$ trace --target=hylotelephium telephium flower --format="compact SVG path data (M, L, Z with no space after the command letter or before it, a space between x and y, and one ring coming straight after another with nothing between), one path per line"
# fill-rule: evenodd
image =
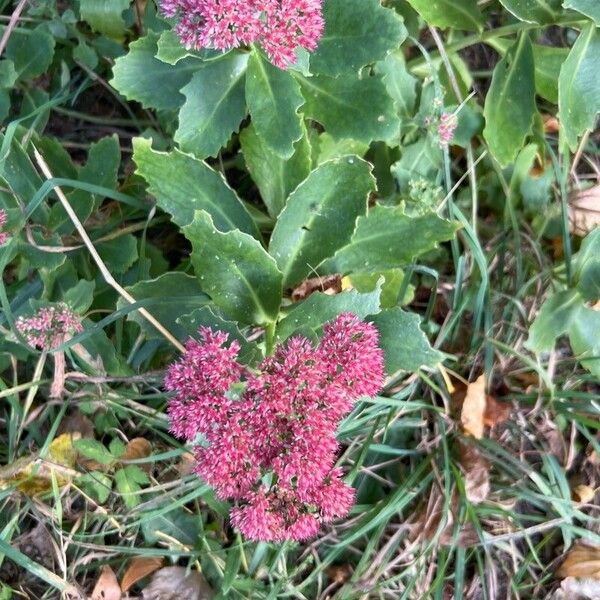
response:
M338 450L335 434L339 421L349 413L357 398L376 394L384 383L383 354L378 345L378 332L373 326L346 312L324 327L323 337L316 349L306 338L298 336L281 345L252 372L236 362L240 344L235 340L226 347L228 334L201 327L199 341L189 340L183 357L169 367L165 382L166 388L175 393L168 407L172 433L193 443L198 475L215 488L219 498L233 498L237 503L231 514L232 522L248 539L265 541L304 540L314 536L322 524L347 515L354 501L354 490L342 480L342 470L334 466Z
M321 7L321 0L161 0L161 7L164 15L177 21L174 29L187 49L213 48L223 50L256 43L261 45L273 63L283 69L296 62L296 48L303 48L308 51L315 50L321 37L324 25Z
M29 345L45 351L53 350L59 346L74 333L84 331L80 319L65 303L60 305L41 308L34 316L28 318L19 317L16 322L16 328L26 339Z

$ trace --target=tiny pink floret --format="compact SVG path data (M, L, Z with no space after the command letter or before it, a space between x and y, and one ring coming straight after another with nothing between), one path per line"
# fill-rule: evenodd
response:
M296 62L296 48L303 48L308 51L314 51L322 34L324 25L321 7L321 0L161 0L162 11L165 16L176 20L175 31L186 48L191 49L211 48L225 50L256 43L262 46L272 62L283 70Z
M183 357L169 367L165 381L166 388L175 393L168 406L172 433L193 443L197 474L213 487L220 499L234 499L237 503L231 514L232 523L249 539L266 541L305 540L314 536L322 524L347 515L354 503L354 490L342 480L342 470L334 466L340 448L335 436L338 424L350 411L358 397L376 394L382 386L384 375L383 355L375 327L347 312L325 326L322 339L316 348L305 338L298 336L281 345L252 372L236 362L240 344L233 340L227 347L227 334L202 327L199 340L189 340Z

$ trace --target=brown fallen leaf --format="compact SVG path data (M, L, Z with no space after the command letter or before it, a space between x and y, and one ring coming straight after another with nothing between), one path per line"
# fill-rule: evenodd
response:
M340 275L335 274L320 277L310 278L305 280L292 291L292 301L297 302L305 299L315 292L321 292L332 295L342 292L342 280Z
M92 593L91 600L120 600L122 595L118 581L114 572L110 566L104 565Z
M600 547L579 542L573 545L569 550L563 562L557 572L559 578L573 577L584 578L600 579Z
M461 422L465 433L479 439L483 438L484 430L484 419L486 408L485 375L481 374L476 381L468 384L464 401L463 402L461 413Z
M569 215L569 228L571 233L580 236L584 236L594 229L600 226L600 183L590 188L582 190L576 190L571 193L569 197L568 213Z
M148 457L152 451L152 447L150 442L144 438L139 437L131 440L128 443L124 454L120 460L124 462L142 459ZM152 466L151 463L142 463L137 465L146 472L150 471Z
M484 415L484 424L489 427L493 427L505 421L509 418L512 408L511 404L507 402L500 402L490 395L486 395L486 405Z
M555 116L548 114L543 114L542 116L544 125L544 129L545 133L556 133L560 130L560 125L559 121Z
M163 559L159 557L142 557L144 556L131 559L121 581L121 588L122 592L126 592L136 583L162 567Z
M144 600L209 600L214 598L215 594L213 590L208 584L202 574L197 571L192 571L188 572L184 567L173 566L161 569L155 573L149 585L144 588L142 592L142 596Z

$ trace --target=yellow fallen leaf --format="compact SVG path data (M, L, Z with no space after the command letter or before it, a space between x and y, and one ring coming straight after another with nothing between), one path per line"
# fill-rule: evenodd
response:
M590 545L582 543L577 543L568 551L566 556L557 573L558 577L562 578L571 577L583 577L596 579L600 579L600 547Z
M595 495L595 490L589 486L584 484L576 485L572 490L572 496L574 501L578 503L590 503L594 499Z
M10 464L0 468L0 489L15 485L16 489L28 495L35 495L47 491L51 488L53 474L60 486L64 485L80 474L74 469L77 453L73 445L73 441L81 437L80 433L67 433L60 435L51 442L46 456L42 458L39 452L19 459Z
M487 403L485 389L485 376L482 374L475 382L469 383L467 389L461 412L461 422L465 433L471 435L477 439L482 439L484 432L484 420Z

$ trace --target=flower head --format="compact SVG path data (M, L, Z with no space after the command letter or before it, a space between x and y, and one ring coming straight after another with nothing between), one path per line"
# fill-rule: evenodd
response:
M74 333L78 333L84 330L80 319L65 303L54 306L42 308L31 318L19 317L16 322L16 328L26 339L28 344L41 350L49 351L59 346Z
M176 19L175 30L185 47L194 49L209 48L224 50L254 43L262 45L270 59L274 64L283 69L296 62L296 48L301 47L311 51L315 49L322 34L323 20L321 13L321 0L161 0L161 8L165 16Z
M339 449L335 434L338 422L349 412L358 397L377 393L383 382L383 356L378 344L378 334L373 325L360 321L354 314L343 314L325 327L322 340L316 349L305 337L296 337L281 345L251 373L236 362L239 345L234 341L226 348L227 334L200 329L200 340L189 340L184 356L169 368L165 383L167 389L176 393L168 404L172 432L195 443L196 473L215 488L218 497L235 499L239 504L231 511L232 522L248 539L280 541L288 539L303 540L314 536L321 525L348 513L354 500L354 490L342 481L342 470L333 466ZM231 386L242 378L244 389L237 395L231 392Z
M449 145L453 138L458 124L458 116L454 113L448 113L444 112L440 117L438 128L438 135L441 145L445 146Z

